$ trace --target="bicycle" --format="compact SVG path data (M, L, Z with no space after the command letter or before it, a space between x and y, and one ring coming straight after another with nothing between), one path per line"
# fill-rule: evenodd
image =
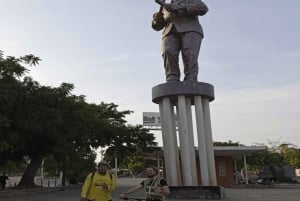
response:
M148 198L144 198L134 197L126 197L122 200L131 201L160 201L160 200Z
M133 197L126 197L122 200L131 201L147 201L149 200L145 198Z

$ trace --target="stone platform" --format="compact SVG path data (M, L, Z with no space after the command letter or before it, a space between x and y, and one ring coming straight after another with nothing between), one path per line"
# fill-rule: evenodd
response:
M171 194L169 197L169 199L184 200L189 199L187 200L194 199L215 200L218 200L224 198L224 188L220 186L170 186Z

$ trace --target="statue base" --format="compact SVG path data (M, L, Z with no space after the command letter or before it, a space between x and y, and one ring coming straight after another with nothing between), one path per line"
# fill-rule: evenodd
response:
M223 198L224 198L225 192L224 187L220 186L169 186L171 193L168 197L170 199L182 200L187 199L194 199L213 200L219 200Z

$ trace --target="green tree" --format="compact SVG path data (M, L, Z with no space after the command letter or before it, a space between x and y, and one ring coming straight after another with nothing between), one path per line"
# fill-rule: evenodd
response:
M300 166L300 153L299 149L295 145L288 143L283 143L279 146L281 150L281 152L285 160L288 164L293 166L297 168L299 168Z
M74 88L73 84L63 83L58 87L42 86L31 78L24 75L29 71L23 64L36 65L41 59L32 55L28 55L19 58L11 57L4 58L2 51L0 57L0 145L1 166L5 165L9 160L17 162L26 159L28 165L25 170L19 185L22 186L30 186L34 185L34 177L43 160L56 160L58 168L64 172L63 182L65 179L65 175L82 177L80 170L84 169L88 170L92 170L95 166L94 162L96 155L94 150L99 147L109 147L108 153L111 151L119 154L135 152L139 150L150 150L151 146L155 146L153 134L151 134L140 126L134 127L126 125L125 115L130 115L131 111L118 111L118 106L112 103L89 104L85 100L85 96L78 96L71 94ZM126 158L126 154L120 158ZM78 163L77 167L74 163Z
M281 150L279 141L273 141L275 142L268 141L268 145L264 144L259 144L257 145L269 147L267 148L269 149L254 153L252 153L247 159L248 165L249 163L249 168L256 171L260 171L261 170L263 166L283 165L284 165L288 164L287 160L284 157Z
M36 65L41 59L32 55L27 55L23 57L18 58L10 56L5 58L2 51L0 51L0 134L0 158L1 156L0 166L5 164L9 160L21 160L23 156L15 152L14 151L14 146L16 142L20 139L20 137L13 126L13 118L16 114L13 112L17 103L21 100L25 90L22 80L20 78L24 76L27 73L28 69L20 64L25 63L31 65Z
M105 152L105 159L112 161L117 157L119 166L127 168L129 163L132 162L132 157L136 159L143 159L143 161L139 160L139 163L142 164L146 161L142 158L144 158L144 154L151 152L156 148L157 144L154 140L156 139L153 134L148 132L150 131L144 128L140 125L135 126L129 126L121 128L121 130L116 130L114 138L112 142ZM114 167L114 164L111 165Z

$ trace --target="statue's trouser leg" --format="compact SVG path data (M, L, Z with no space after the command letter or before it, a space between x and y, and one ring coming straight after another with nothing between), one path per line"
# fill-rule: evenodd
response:
M181 50L184 67L184 73L185 75L184 80L190 80L197 81L198 71L198 58L201 44L203 36L196 32L186 32L188 33L183 33L181 34L182 40L182 50Z
M179 81L180 79L179 59L179 54L181 47L181 40L178 34L174 33L172 33L162 39L162 55L164 62L165 72L167 81Z

